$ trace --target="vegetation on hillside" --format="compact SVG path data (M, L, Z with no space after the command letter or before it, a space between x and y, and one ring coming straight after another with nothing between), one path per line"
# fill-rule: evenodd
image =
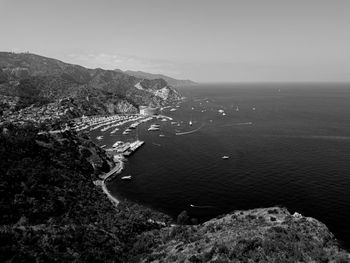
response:
M93 182L98 173L109 170L109 160L99 148L86 138L80 138L70 132L53 136L46 134L38 135L38 129L30 125L23 127L15 127L11 125L4 125L0 130L0 262L52 262L73 261L84 262L88 261L99 262L113 261L118 262L125 262L130 248L135 241L136 234L161 227L157 224L148 222L148 219L169 220L168 217L132 203L123 202L116 208ZM93 154L98 168L94 170L89 160Z

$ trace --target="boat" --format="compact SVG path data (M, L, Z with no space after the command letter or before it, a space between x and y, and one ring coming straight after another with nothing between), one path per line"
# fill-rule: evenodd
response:
M117 133L116 132L117 130L118 132L119 128L115 128L112 132L111 130L111 134Z
M149 127L148 131L158 131L160 128L159 129L160 125L158 124L153 124Z
M106 146L107 145L102 145L101 148L105 148Z
M239 111L239 109L237 105L236 107L236 111Z
M103 138L103 136L97 136L96 139L98 140L102 140Z
M160 134L159 137L165 137L165 135L164 134Z
M192 121L190 119L189 124L191 127L192 125Z
M177 110L174 108L173 108L169 110L172 111L172 112Z
M226 156L226 155L221 158L223 159L229 159L229 156Z
M171 122L171 125L173 125L177 124L177 122Z
M123 141L116 141L113 145L112 147L117 147L121 145L122 143L123 145Z
M227 113L222 113L223 116L227 115L225 114Z
M224 113L224 110L221 109L217 111L220 113Z
M104 132L111 128L111 126L107 126L103 128L102 127L101 132Z
M132 176L130 175L128 176L122 176L121 179L124 180L131 180L132 178Z

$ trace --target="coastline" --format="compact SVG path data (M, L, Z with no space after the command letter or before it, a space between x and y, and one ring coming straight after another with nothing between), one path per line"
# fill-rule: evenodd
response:
M120 159L116 161L116 165L115 166L111 171L106 174L100 175L99 177L103 179L101 180L94 181L95 186L96 185L100 185L104 194L106 194L108 199L116 206L121 202L111 194L108 190L106 184L107 181L112 179L113 178L117 175L121 173L124 168L124 162Z

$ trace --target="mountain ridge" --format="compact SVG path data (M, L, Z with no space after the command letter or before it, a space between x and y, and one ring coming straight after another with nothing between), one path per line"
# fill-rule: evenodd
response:
M151 80L138 78L124 73L111 70L105 70L100 68L90 69L77 65L66 63L59 60L29 53L20 53L0 52L0 95L5 96L10 96L19 98L19 102L17 108L24 108L33 104L43 104L52 103L64 99L70 98L80 105L84 103L87 108L86 113L91 112L95 112L101 114L110 114L123 113L118 105L127 103L131 112L136 112L140 105L149 105L158 107L182 99L181 94L164 80L160 79Z
M191 80L185 79L187 80L182 80L173 78L162 74L155 74L142 71L137 71L127 70L123 72L125 73L132 76L140 78L153 79L162 79L166 80L169 84L176 87L196 85L199 84Z

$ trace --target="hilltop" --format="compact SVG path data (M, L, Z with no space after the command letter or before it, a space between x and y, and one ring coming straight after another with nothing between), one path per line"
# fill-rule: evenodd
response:
M123 72L129 75L140 78L153 80L156 79L164 79L168 84L173 86L176 87L186 86L197 85L197 83L193 81L189 80L181 80L177 79L167 76L160 74L154 74L141 71L135 71L127 70Z
M0 113L5 111L22 109L32 105L38 106L59 102L62 100L70 99L71 103L68 108L72 111L79 109L75 115L90 114L112 114L124 112L136 112L139 105L145 105L160 106L180 99L181 95L163 79L141 79L124 73L111 70L95 69L89 69L84 67L63 62L59 60L28 53L20 53L0 52Z

